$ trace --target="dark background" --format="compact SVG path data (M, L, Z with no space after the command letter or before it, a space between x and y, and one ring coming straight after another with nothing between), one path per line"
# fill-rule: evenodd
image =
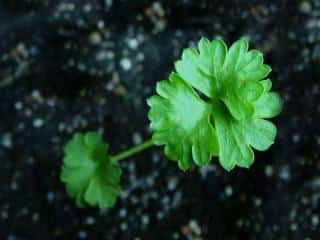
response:
M252 1L238 0L212 1L196 0L157 1L123 0L0 0L0 239L12 240L89 239L210 239L307 240L320 239L320 93L320 0L270 0ZM251 48L257 48L264 53L266 63L274 68L270 76L273 82L273 88L281 94L285 103L283 113L274 121L278 127L278 135L275 143L268 151L256 154L256 162L250 170L237 169L228 174L215 161L206 168L192 170L184 174L162 154L162 148L155 148L120 163L124 173L121 182L124 191L116 206L105 213L94 208L78 209L65 192L64 186L59 180L63 145L75 131L97 130L110 142L111 152L115 153L150 137L148 127L146 98L155 92L156 81L165 79L173 68L173 62L178 59L183 48L195 45L202 35L212 39L220 35L229 45L240 37L248 37Z

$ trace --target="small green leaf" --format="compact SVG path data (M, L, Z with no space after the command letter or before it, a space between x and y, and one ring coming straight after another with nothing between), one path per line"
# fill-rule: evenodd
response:
M67 194L76 200L77 206L84 207L86 203L92 206L98 206L102 209L110 208L114 205L118 196L122 192L119 183L121 174L121 170L117 163L111 162L108 153L107 155L108 146L102 139L100 135L94 132L89 132L84 134L80 133L76 133L72 139L65 145L65 156L63 160L62 172L61 173L60 180L66 184Z
M191 167L193 160L198 166L202 166L208 164L212 157L218 154L218 149L215 131L210 122L210 116L211 110L210 105L201 100L197 93L176 74L171 74L168 80L162 81L157 84L157 93L159 94L148 99L148 104L151 108L148 116L151 122L151 127L154 131L153 138L153 142L157 145L165 145L165 154L171 159L178 162L179 167L184 171Z

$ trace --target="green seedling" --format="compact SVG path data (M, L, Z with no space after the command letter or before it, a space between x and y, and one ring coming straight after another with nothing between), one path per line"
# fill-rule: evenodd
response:
M164 152L167 157L176 163L181 170L186 171L193 165L200 166L206 166L216 157L223 168L228 171L236 167L249 168L254 162L254 150L265 151L273 144L276 134L276 127L268 119L274 117L280 113L282 108L282 100L278 94L270 91L272 83L267 77L271 70L264 62L262 53L257 50L248 50L248 42L243 39L238 40L228 49L225 43L220 39L210 40L203 38L199 41L198 49L188 48L183 51L182 58L175 63L175 70L170 75L168 79L158 82L156 88L156 94L147 99L147 103L150 107L148 116L152 133L152 139L112 157L108 152L108 146L97 133L93 132L75 134L73 138L66 144L61 175L61 179L66 185L68 195L75 199L78 206L83 207L87 204L105 209L113 206L121 193L120 182L121 170L118 162L155 145L164 147Z

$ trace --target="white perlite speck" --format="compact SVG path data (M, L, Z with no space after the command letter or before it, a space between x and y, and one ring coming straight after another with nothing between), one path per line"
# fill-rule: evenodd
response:
M80 239L84 239L87 238L87 233L85 231L81 230L78 232L78 235Z
M127 71L131 69L132 65L131 60L127 58L123 58L120 62L120 64L123 70Z
M34 120L33 123L33 127L36 128L41 128L44 124L44 123L43 119L39 118L38 118Z
M225 192L226 196L230 197L231 195L232 197L233 192L233 188L229 185L228 184L225 188Z
M95 223L95 219L92 217L90 216L85 219L85 223L88 225L93 225Z
M47 201L50 203L52 203L54 199L54 193L52 192L48 192L47 195Z
M312 8L311 4L307 1L301 1L300 6L299 4L299 9L302 13L306 14L310 12L312 9Z
M133 143L136 144L141 144L143 140L142 136L138 133L136 131L134 134L133 132L132 139Z
M3 147L10 148L12 147L12 139L11 134L7 133L8 134L4 134L1 139L1 144Z
M315 227L317 227L319 223L319 216L317 215L313 215L311 221L312 219L312 225Z
M202 231L201 228L196 220L192 219L193 220L190 220L189 224L188 224L191 230L197 235L201 235Z
M89 36L89 42L94 45L97 45L101 43L102 39L101 34L99 32L95 31L96 32L92 32Z
M143 215L142 216L142 220L141 218L142 224L147 225L149 224L149 216L145 214Z
M139 44L137 40L138 39L133 38L131 39L129 39L128 42L128 46L132 49L137 49L137 48Z
M16 101L18 102L15 102L14 106L17 111L18 109L18 111L22 109L23 107L23 105L20 101Z
M267 165L265 168L265 176L268 177L272 177L274 172L273 167L271 165Z

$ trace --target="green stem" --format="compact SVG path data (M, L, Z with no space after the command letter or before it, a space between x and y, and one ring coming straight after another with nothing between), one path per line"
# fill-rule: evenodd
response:
M113 156L111 156L111 161L116 162L122 160L140 152L154 145L152 139L150 139L138 145Z

